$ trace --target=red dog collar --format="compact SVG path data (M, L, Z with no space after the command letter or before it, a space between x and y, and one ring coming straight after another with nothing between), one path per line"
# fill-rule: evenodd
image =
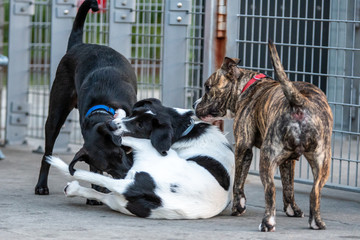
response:
M261 73L255 76L249 81L247 83L244 87L241 92L242 93L257 80L259 80L266 77L266 75Z

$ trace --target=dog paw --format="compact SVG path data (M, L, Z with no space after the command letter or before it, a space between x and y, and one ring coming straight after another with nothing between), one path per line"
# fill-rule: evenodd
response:
M287 216L290 217L300 217L300 218L304 217L304 214L300 208L295 204L288 204L286 208L284 205L284 210Z
M47 186L43 187L37 186L35 189L35 194L38 195L49 195L49 188Z
M271 216L273 217L264 217L261 224L259 226L259 231L264 232L275 232L275 217Z
M326 229L326 225L325 224L322 220L313 218L312 220L310 217L309 222L309 227L310 229L319 230L324 230Z
M245 213L246 211L246 201L245 197L241 197L240 199L236 199L236 202L235 200L232 208L232 216L239 216Z
M64 194L68 197L72 197L76 196L76 194L78 191L80 187L79 182L77 181L73 181L69 183L68 183L64 189Z

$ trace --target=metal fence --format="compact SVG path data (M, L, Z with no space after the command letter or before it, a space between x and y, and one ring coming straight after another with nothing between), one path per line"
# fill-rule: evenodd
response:
M116 0L100 0L100 13L88 15L83 41L116 47L125 43L115 37L126 29L130 29L123 37L129 40L123 48L138 77L138 99L150 97L160 98L168 105L190 108L193 102L201 96L203 78L211 72L215 70L211 59L215 58L210 52L216 48L209 26L216 25L217 3L228 7L220 14L227 15L227 56L242 58L242 67L253 69L273 76L272 67L267 54L267 41L270 37L278 47L279 53L285 68L291 80L310 82L318 86L326 93L335 118L333 137L333 153L331 175L327 186L345 189L359 192L360 134L360 102L359 98L360 70L357 66L360 56L360 0L266 0L240 0L236 1L216 0L185 0L181 1L165 0L145 0L129 1L133 6L123 8L116 5ZM47 114L49 91L53 77L54 66L64 52L64 48L79 1L75 0L58 1L40 0L9 1L4 0L3 5L4 14L0 14L0 50L4 55L8 55L7 37L8 23L3 20L11 10L12 4L23 4L24 1L33 2L33 13L17 12L15 28L27 24L26 16L30 18L29 27L25 27L25 32L18 35L23 44L25 40L30 42L29 47L24 47L17 66L22 75L8 75L16 79L24 79L23 84L15 88L16 93L25 91L27 104L21 105L14 100L8 101L6 110L0 112L7 114L7 121L13 124L5 130L13 137L19 139L23 131L27 139L40 139L39 144L43 144L45 122ZM64 143L82 144L82 138L79 127L77 111L73 111L62 130L70 137ZM296 167L296 180L302 182L311 182L312 174L306 160L302 158ZM254 159L251 172L258 173L258 152ZM1 81L6 82L6 68L0 68ZM124 12L128 13L134 18L122 17ZM4 129L5 119L0 121L0 128ZM54 30L62 32L54 37ZM13 63L8 70L15 71ZM10 82L7 89L14 89ZM124 18L127 25L121 25ZM120 17L113 19L120 12Z
M295 0L291 1L281 0L242 0L229 7L229 14L236 15L237 33L235 44L236 54L242 61L242 67L256 70L274 76L273 70L268 55L267 42L270 37L276 44L285 69L291 80L309 82L315 84L325 92L334 115L335 121L332 142L332 155L331 174L327 186L346 189L360 192L359 185L360 165L360 104L359 95L360 71L358 67L360 56L360 0L354 0ZM306 160L301 158L296 168L296 180L302 182L312 182L312 172ZM251 168L252 173L258 174L258 150Z

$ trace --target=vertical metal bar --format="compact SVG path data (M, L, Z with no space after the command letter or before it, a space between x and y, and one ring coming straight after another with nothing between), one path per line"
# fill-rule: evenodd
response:
M315 19L312 21L312 37L313 35L311 42L311 60L312 62L314 60L314 56L315 36L315 25L316 19L315 21L316 15L316 0L314 0L313 7L313 17L311 18ZM310 73L313 73L314 71L314 64L311 62L311 68ZM310 74L310 83L313 83L313 76L315 75Z
M263 18L262 15L263 7L262 0L260 3L259 16L262 16L259 19L259 35L258 42L259 42L258 46L258 50L257 59L258 59L257 63L257 67L260 68L261 68L261 53L260 55L261 51L262 41L261 37L262 31L262 22Z
M51 87L55 78L57 67L61 59L66 52L68 40L72 27L73 19L72 17L60 17L60 7L63 6L56 4L59 2L55 1L51 6L51 12L52 10L51 18L51 22L52 26L57 26L51 28L51 38L50 65L50 85ZM71 130L73 126L72 121L68 121L72 118L73 113L70 113L67 120L64 125L60 132L55 144L54 152L64 152L69 151L68 146L70 140L70 136ZM70 4L66 6L66 10L70 12L74 11L75 6Z
M108 4L109 10L109 46L120 53L129 60L131 57L131 48L128 46L131 46L131 41L132 23L130 22L117 22L115 19L116 14L115 11L115 2L117 2L113 0Z
M10 144L21 144L25 141L27 126L27 118L28 112L23 111L28 102L27 97L29 78L29 66L30 54L29 50L31 41L30 36L31 30L30 26L31 22L31 15L21 15L15 13L15 5L19 3L11 0L10 4L9 17L9 45L8 49L9 57L8 73L7 94L7 107L6 130L6 142Z
M215 71L215 59L213 47L214 42L213 40L215 36L216 14L216 0L207 0L205 3L205 11L204 42L204 47L203 64L204 62L203 71L203 82L205 82L208 77ZM228 1L227 27L229 28L229 24L236 24L237 21L236 14L237 13L231 14L228 13L233 9L229 5L238 1ZM236 51L233 46L236 46L236 44L227 44L227 50L226 55L229 56L235 55ZM232 38L233 39L237 39L237 36L229 36L228 34L228 39ZM232 32L237 32L239 28L232 28L235 30ZM233 20L229 21L230 14ZM229 33L229 31L226 32Z
M322 74L322 54L324 50L320 48L319 51L319 66L318 70L319 74ZM323 21L320 21L320 45L322 48L323 44ZM321 5L321 20L324 19L324 10L325 6L324 4L324 0L322 0ZM319 78L319 82L318 86L321 90L321 77L322 79L321 75ZM328 95L328 92L327 93Z
M174 25L170 24L170 20L176 21L176 19L169 19L177 15L170 15L170 0L165 0L165 13L164 36L164 52L163 59L167 59L163 63L163 68L162 75L164 80L163 83L163 89L166 90L162 92L162 98L165 105L184 108L185 98L184 92L186 84L186 63L186 56L187 42L185 37L187 32L187 25Z
M254 42L253 44L254 38L254 32L255 26L254 28L255 20L254 16L255 14L255 3L254 1L256 0L252 0L252 9L251 26L251 33L250 42L251 40L250 47L250 62L249 66L252 67L253 67L253 62Z
M271 19L267 19L266 22L266 36L270 36L269 34L270 20ZM269 57L268 55L268 51L265 51L265 67L267 68L269 64L268 61ZM270 17L270 3L271 5L270 1L266 1L267 3L267 16ZM275 42L275 39L274 40ZM274 77L274 74L273 75Z

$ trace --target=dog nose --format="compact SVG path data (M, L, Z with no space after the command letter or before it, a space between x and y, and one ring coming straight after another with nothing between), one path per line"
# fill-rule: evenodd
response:
M113 131L114 131L120 128L121 127L117 127L119 126L113 121L110 121L108 124L110 130Z

